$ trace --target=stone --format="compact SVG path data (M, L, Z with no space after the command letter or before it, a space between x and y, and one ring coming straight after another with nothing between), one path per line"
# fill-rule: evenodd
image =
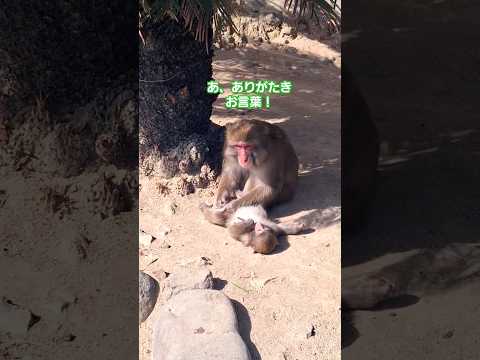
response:
M168 276L166 272L161 269L157 269L153 268L154 269L149 269L148 274L149 275L155 279L158 283L162 283Z
M153 236L149 234L142 231L140 231L139 234L139 244L141 248L149 248L151 244L154 239Z
M162 239L166 237L171 231L171 229L161 223L157 217L147 213L142 213L140 225L140 228L142 232L149 234L155 239Z
M185 290L200 289L213 289L213 277L211 271L204 266L196 265L191 265L189 266L179 266L161 285L162 294L165 300L169 299L173 296Z
M152 360L251 360L249 352L238 331L238 325L234 308L230 300L220 291L208 289L185 290L172 297L159 311L159 315L154 325L152 344Z
M162 240L159 245L159 247L163 249L167 249L171 248L171 246L167 241L163 240Z
M18 306L14 304L1 301L0 304L0 333L9 333L12 335L20 335L21 336L27 333L32 316L29 311Z
M159 286L155 279L139 270L139 323L143 322L146 320L153 310L157 300L159 292Z

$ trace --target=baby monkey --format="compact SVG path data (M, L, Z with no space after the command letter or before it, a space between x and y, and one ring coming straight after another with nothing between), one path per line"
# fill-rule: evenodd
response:
M304 225L295 223L287 224L277 224L269 219L266 211L261 205L247 206L241 207L232 213L228 212L225 208L214 209L204 203L199 207L206 218L210 223L226 227L231 237L241 242L246 246L252 247L256 253L267 254L271 253L278 244L277 236L282 235L290 235L297 234L304 229Z

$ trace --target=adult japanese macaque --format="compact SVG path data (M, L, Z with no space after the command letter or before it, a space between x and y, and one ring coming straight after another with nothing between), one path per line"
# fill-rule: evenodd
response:
M207 220L211 223L226 227L231 237L241 242L246 246L252 247L255 253L268 254L272 252L278 244L278 235L290 235L297 234L304 229L304 225L298 223L278 224L270 220L264 208L260 205L239 207L231 216L228 212L222 211L212 211L210 206L201 203L200 208Z
M253 205L260 205L264 208L292 199L296 190L298 174L298 158L284 131L276 125L258 120L241 120L226 125L226 133L224 146L222 171L215 202L215 208L222 208L231 213L241 207ZM242 191L242 196L235 199L236 191Z

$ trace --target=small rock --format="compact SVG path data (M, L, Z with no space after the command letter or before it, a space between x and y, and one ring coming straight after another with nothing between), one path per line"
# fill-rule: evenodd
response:
M238 326L235 311L229 299L220 291L207 289L209 290L192 290L184 291L170 299L159 311L159 316L155 323L152 344L152 360L173 360L184 359L207 360L252 360L246 346L238 332Z
M158 239L154 241L151 246L151 249L170 249L171 247L171 245L164 239Z
M207 265L212 265L213 263L211 259L207 257L201 256L203 257L196 257L188 259L180 263L181 266L199 266L201 267Z
M159 291L159 287L157 282L149 275L139 271L139 323L145 321L153 310L157 300Z
M140 231L139 234L139 243L140 247L145 248L151 247L150 246L151 244L154 239L153 236L142 231Z
M163 249L167 249L171 248L171 246L166 240L162 240L159 244L159 247Z
M312 325L311 329L306 335L306 337L307 339L316 335L315 327Z
M199 265L213 265L213 263L211 259L207 257L202 257L204 256L200 257L199 261L198 262Z
M171 232L171 229L159 223L158 219L152 217L148 218L147 219L147 214L143 217L145 218L145 222L140 225L140 229L141 228L143 233L145 233L150 234L153 238L153 240L157 239L162 239Z
M452 330L450 330L441 337L444 339L448 339L453 337L454 333L454 331Z
M169 275L169 274L164 271L160 269L149 269L148 271L148 275L149 275L155 279L158 283L160 283L166 279Z
M185 290L200 289L213 289L213 277L211 271L204 266L194 266L182 266L177 268L161 285L162 293L165 299L167 300Z
M175 215L177 210L178 206L175 202L171 202L171 203L166 204L165 209L166 213L169 215Z
M34 324L30 325L32 316L31 312L19 306L14 304L9 301L4 299L5 300L0 302L0 333L9 333L12 335L25 335L29 329Z

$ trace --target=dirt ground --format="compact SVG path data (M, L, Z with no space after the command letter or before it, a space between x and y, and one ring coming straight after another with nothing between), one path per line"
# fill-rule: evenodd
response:
M225 110L223 98L227 92L215 102L212 120L220 125L242 118L257 118L277 124L285 130L297 151L301 163L298 193L292 202L273 209L271 216L281 221L297 219L313 229L309 233L282 239L280 245L274 253L266 256L252 253L250 249L229 238L225 229L207 223L201 215L197 205L203 201L212 202L214 189L204 189L184 197L160 193L157 178L141 178L140 203L140 229L158 237L148 249L140 250L140 268L149 274L159 270L173 272L176 265L202 257L206 258L218 285L234 302L240 323L240 332L249 347L253 359L273 360L340 359L340 95L340 54L330 47L309 39L300 37L288 46L273 44L216 52L214 59L214 77L224 86L234 79L257 80L261 79L292 80L295 89L291 95L271 98L271 109L260 111ZM150 359L150 337L156 313L161 304L161 299L147 321L140 326L140 359Z
M406 271L398 272L397 278L406 279L408 297L373 311L355 311L343 329L347 339L342 355L342 359L450 359L454 360L478 359L480 308L478 304L480 267L479 242L480 236L479 185L480 136L478 116L478 55L470 53L470 44L478 42L479 34L474 30L480 23L472 14L479 10L479 4L473 3L455 9L426 2L412 11L412 3L385 1L369 7L359 3L357 8L350 10L344 31L358 36L342 44L342 55L356 73L379 130L382 146L378 187L368 227L355 237L342 236L342 279L352 275L360 276L373 270L383 275L392 266ZM429 256L416 258L413 254L426 252ZM385 91L386 83L390 84L391 93Z

